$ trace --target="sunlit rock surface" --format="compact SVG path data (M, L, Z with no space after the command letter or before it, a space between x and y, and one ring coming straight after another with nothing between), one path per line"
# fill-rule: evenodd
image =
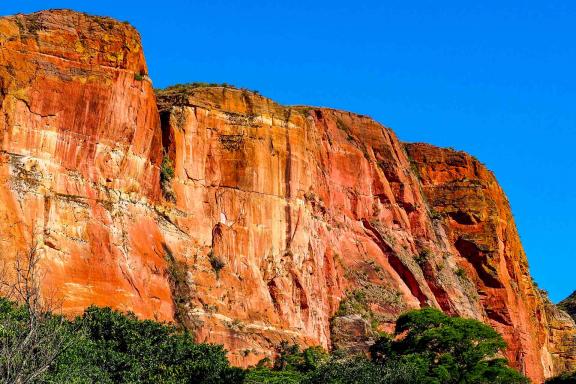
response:
M534 287L506 197L491 173L475 159L463 153L422 144L402 144L390 130L365 116L324 108L284 107L254 92L224 87L177 87L154 94L145 63L138 33L128 24L67 11L48 11L0 19L0 100L1 104L0 231L5 263L21 256L35 240L40 242L44 294L60 299L65 313L76 314L92 303L132 311L142 317L177 322L194 331L198 340L225 344L233 364L250 365L271 354L282 340L305 345L368 347L377 331L391 331L398 315L409 309L432 305L449 313L480 319L502 332L509 346L506 355L513 365L538 383L551 374L574 367L574 322Z

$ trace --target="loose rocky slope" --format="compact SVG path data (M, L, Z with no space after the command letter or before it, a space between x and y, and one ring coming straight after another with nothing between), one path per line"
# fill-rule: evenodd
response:
M271 353L282 340L307 345L364 349L376 330L390 330L398 314L412 307L435 306L449 313L480 319L502 332L509 345L506 354L512 364L539 383L546 376L574 367L574 321L553 305L534 287L506 197L491 172L468 154L421 144L402 144L389 129L364 116L323 108L285 107L252 92L225 87L176 87L157 93L158 107L146 69L138 33L127 24L67 11L48 11L0 19L0 127L2 131L0 167L0 229L6 262L23 254L36 238L41 248L44 294L60 297L66 313L77 313L89 304L108 305L159 320L174 320L194 330L199 340L226 344L234 364L252 364Z

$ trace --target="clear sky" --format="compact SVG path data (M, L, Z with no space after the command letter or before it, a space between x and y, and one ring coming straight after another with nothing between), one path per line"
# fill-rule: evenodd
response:
M395 1L348 1L338 0L294 1L58 0L0 0L0 15L25 13L48 8L68 8L129 21L141 31L150 73L156 87L191 81L225 82L256 90L284 104L304 104L334 107L369 115L393 129L403 141L421 141L464 150L476 156L493 170L509 197L535 280L557 301L576 290L576 249L574 232L576 228L576 155L576 0Z

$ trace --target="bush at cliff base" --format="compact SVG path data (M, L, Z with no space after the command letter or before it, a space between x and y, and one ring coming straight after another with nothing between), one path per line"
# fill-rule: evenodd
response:
M132 314L125 315L106 308L91 307L86 310L83 316L71 323L71 327L79 329L77 342L65 351L45 382L62 383L219 383L225 382L242 383L243 373L241 369L230 367L223 346L195 343L191 335L185 332L179 332L175 327L148 320L140 321Z
M374 384L439 384L462 383L513 384L528 383L527 379L506 365L505 360L495 357L505 346L500 334L478 321L446 316L438 310L428 309L408 312L399 318L393 338L384 336L371 349L370 356L353 356L337 351L330 355L317 346L302 351L296 346L283 343L279 347L275 362L263 361L256 367L246 370L229 366L223 346L195 343L191 335L170 325L147 320L139 320L132 314L123 314L107 308L89 307L82 316L72 321L48 314L37 329L47 335L57 333L55 338L44 338L49 342L37 344L35 348L20 355L11 354L10 367L5 357L7 345L18 345L18 338L27 338L28 310L0 298L0 353L0 375L5 376L6 369L26 369L30 362L45 355L45 348L61 347L56 359L30 383L70 383L74 384L103 383L177 383L318 384L323 383L344 384L351 383ZM575 381L552 381L552 383L569 383Z
M546 384L576 384L576 372L572 372L574 373L565 373L550 379L546 381Z
M279 354L282 364L275 363L271 368L259 367L247 373L246 379L248 383L300 383L313 384L330 383L339 384L352 383L375 384L452 384L519 384L528 383L527 379L516 371L508 367L505 360L496 356L505 346L502 337L491 328L477 321L455 317L450 317L435 309L428 308L406 313L398 319L394 337L383 336L370 350L370 360L364 356L349 356L336 352L330 357L321 357L316 350L315 365L305 365L305 356L310 354L309 350L299 353L296 347L288 348L282 346ZM283 376L289 371L291 376Z

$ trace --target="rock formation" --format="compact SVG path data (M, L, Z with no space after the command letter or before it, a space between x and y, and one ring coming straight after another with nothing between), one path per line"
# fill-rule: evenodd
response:
M558 304L558 308L559 307L567 313L574 318L576 318L576 291L569 296Z
M447 312L483 320L501 332L508 343L507 358L535 381L575 366L575 323L534 287L506 197L491 172L468 154L421 144L401 144L392 131L365 116L325 108L285 107L253 92L227 87L179 86L153 94L138 34L131 26L105 18L58 10L0 18L0 151L0 231L4 262L11 262L38 241L41 256L44 294L58 296L66 313L77 314L90 304L107 305L158 320L176 321L194 331L198 340L225 344L233 364L250 365L271 354L281 341L330 347L368 345L376 330L390 330L399 314L412 307L435 306Z

